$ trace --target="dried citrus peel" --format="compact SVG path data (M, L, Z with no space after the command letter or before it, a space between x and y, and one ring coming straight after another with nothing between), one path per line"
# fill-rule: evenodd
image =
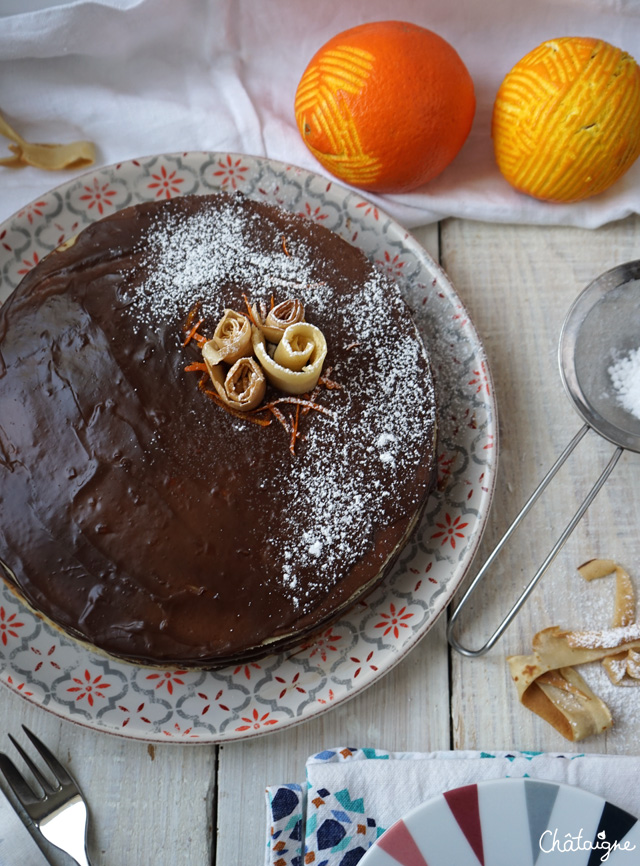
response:
M88 141L78 141L65 144L30 143L23 139L10 125L0 113L0 134L13 142L9 147L14 155L10 157L0 158L0 164L8 167L19 168L29 165L38 168L51 171L86 167L94 163L96 157L94 144Z
M573 668L579 664L602 661L613 683L620 683L629 667L640 674L640 629L633 622L623 626L617 625L601 631L568 631L556 626L539 631L533 638L533 654L508 657L508 663L521 703L557 729L566 739L575 742L603 731L613 724L609 709ZM585 579L592 580L613 573L620 576L620 586L628 589L627 582L635 599L629 576L622 568L609 560L594 560L580 567L579 571ZM628 594L617 591L614 620L628 615ZM620 673L622 657L624 657L624 670Z

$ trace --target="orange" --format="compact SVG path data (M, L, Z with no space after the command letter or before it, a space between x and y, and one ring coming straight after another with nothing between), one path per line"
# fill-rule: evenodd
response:
M507 181L517 189L539 199L561 202L577 201L601 193L625 173L640 154L640 71L635 61L629 54L601 40L583 37L565 37L544 42L520 60L506 76L498 91L493 110L492 131L497 165Z
M404 192L423 185L440 173L457 155L470 130L475 110L474 88L468 70L453 47L436 33L413 24L395 21L382 21L358 26L338 34L321 47L311 60L298 85L295 101L295 116L300 133L309 150L329 172L351 185L376 192Z

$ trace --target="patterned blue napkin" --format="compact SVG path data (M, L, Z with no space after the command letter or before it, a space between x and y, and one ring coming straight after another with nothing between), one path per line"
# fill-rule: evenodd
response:
M600 796L634 815L640 815L639 757L584 754L558 754L523 752L482 752L474 751L415 753L341 747L320 752L306 760L306 784L288 783L267 788L267 837L265 866L355 866L383 832L416 806L448 790L491 779L528 777L575 785Z

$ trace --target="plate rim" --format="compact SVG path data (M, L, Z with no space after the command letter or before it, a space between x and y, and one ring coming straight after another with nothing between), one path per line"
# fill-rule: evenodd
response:
M105 733L146 742L160 742L181 745L209 745L255 738L290 728L323 714L360 694L394 668L412 651L443 614L467 575L485 532L496 485L499 448L498 410L492 376L485 348L476 327L445 270L416 239L412 233L401 225L385 211L353 189L344 186L339 182L288 162L267 157L235 152L195 150L153 154L134 158L107 165L95 166L55 186L33 199L0 223L0 233L23 213L47 196L69 190L85 180L91 180L110 171L114 172L151 161L191 158L245 160L280 173L292 172L309 182L318 181L338 194L343 208L351 206L373 209L386 230L392 228L424 268L436 277L447 290L447 300L464 313L466 326L474 336L474 354L482 361L488 389L489 427L493 441L492 460L487 463L489 474L473 536L465 551L463 559L450 569L456 576L438 596L437 610L402 646L389 655L381 669L372 674L364 672L363 678L343 694L322 706L317 701L307 704L302 713L291 718L281 719L270 729L252 730L241 733L221 731L191 739L184 737L163 737L161 732L118 728L98 723L96 718L87 719L76 717L58 707L49 705L50 691L43 700L26 695L5 681L6 670L9 666L0 646L0 683L29 702L75 724ZM212 188L192 194L213 194L226 190ZM146 669L124 661L129 668ZM91 223L105 215L96 214ZM286 205L280 205L292 212Z

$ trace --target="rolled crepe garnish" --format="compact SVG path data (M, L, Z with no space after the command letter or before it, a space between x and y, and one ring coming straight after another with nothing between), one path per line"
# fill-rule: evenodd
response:
M626 673L628 677L636 681L640 680L640 651L631 649L626 653Z
M595 558L587 561L578 567L578 571L583 578L588 581L605 577L613 573L616 569L616 563L609 559Z
M608 707L590 688L579 673L570 666L547 672L538 678L536 684L538 691L530 696L533 703L539 702L542 709L546 704L546 711L549 715L547 720L569 740L575 742L591 735L600 733L612 726L613 720Z
M589 688L579 675L571 669L576 665L596 661L619 654L619 647L601 647L571 646L567 638L571 633L554 626L537 633L533 639L533 654L509 657L508 663L521 703L549 723L568 739L575 742L593 734L599 733L612 724L610 714L606 706ZM573 689L560 685L557 679L548 675L557 672ZM635 640L626 647L635 650L640 649L640 640ZM576 701L567 700L572 694Z
M312 391L318 382L327 351L326 341L321 331L315 326L305 322L298 322L287 327L272 358L267 349L264 335L259 327L252 326L253 349L256 357L262 366L270 383L286 393L297 395Z
M636 602L635 591L629 574L621 567L617 565L616 570L616 588L614 614L612 625L616 627L623 627L634 624L636 620Z
M266 382L264 373L254 358L244 357L236 361L227 372L225 365L215 365L208 370L217 393L221 400L228 406L238 411L247 412L257 408L264 398L266 390Z
M602 664L606 671L612 683L616 685L640 685L640 651L633 649L629 649L613 656L603 659Z
M602 665L606 672L611 682L615 685L619 685L625 677L627 673L627 666L628 652L623 652L615 655L606 657L602 661Z
M95 147L90 141L78 141L65 144L31 143L22 138L0 114L0 134L13 142L8 148L13 152L13 156L0 159L0 165L15 168L20 168L27 165L46 170L76 169L88 166L95 162Z
M577 569L583 578L589 581L615 574L616 580L616 586L612 627L622 629L633 625L636 621L636 595L630 576L624 568L612 560L604 559L593 559L583 564ZM620 654L603 659L602 664L611 682L615 685L619 685L625 680L636 679L634 661L630 659L630 651L623 650Z
M587 649L620 651L621 648L627 648L626 645L640 641L640 624L635 624L596 630L583 630L569 631L565 633L567 642L570 647Z
M633 624L636 619L636 602L635 591L630 576L624 568L612 560L604 559L592 559L580 566L577 570L585 580L589 581L605 577L612 574L616 575L616 589L612 627L622 627Z
M297 299L289 299L273 307L269 312L264 322L263 332L268 341L274 343L279 343L288 326L305 321L305 312L304 307L301 301Z
M215 366L223 362L232 364L241 358L252 355L252 347L251 324L247 317L227 308L215 329L213 337L204 344L202 350L204 360L207 365Z
M253 304L250 308L252 319L262 332L268 342L275 344L279 343L287 327L305 320L305 311L302 302L297 299L289 299L276 305L267 313L264 304L261 304L261 312L258 311L257 305Z

